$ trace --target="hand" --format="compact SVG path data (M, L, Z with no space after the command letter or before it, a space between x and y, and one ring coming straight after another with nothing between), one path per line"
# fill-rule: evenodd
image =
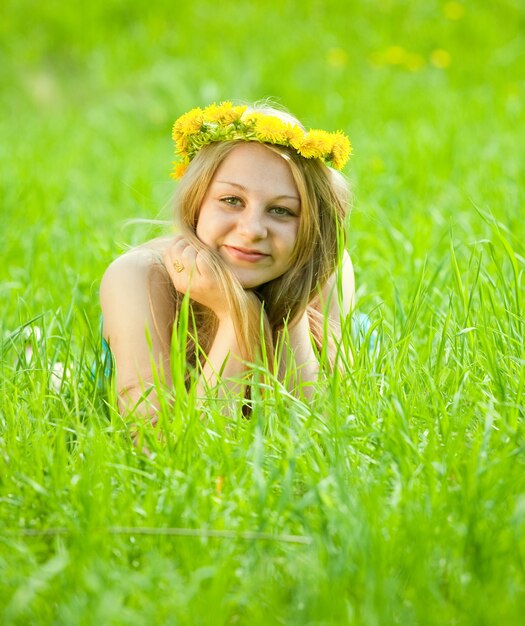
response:
M217 281L204 252L198 250L183 237L177 236L174 241L173 245L168 248L163 256L163 261L174 286L177 291L184 294L189 292L192 299L212 310L220 319L229 316L230 312L227 298L222 287Z

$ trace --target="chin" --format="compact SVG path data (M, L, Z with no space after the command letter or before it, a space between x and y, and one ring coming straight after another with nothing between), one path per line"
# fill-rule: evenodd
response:
M239 280L240 283L243 288L247 290L251 290L255 289L265 283L261 282L255 281L249 281Z
M269 283L283 276L285 274L269 275L257 278L253 276L245 275L234 272L241 285L245 289L256 289L261 286Z
M237 278L244 289L255 289L269 281L266 279L261 279L259 280L255 278L251 277L241 276L237 275Z

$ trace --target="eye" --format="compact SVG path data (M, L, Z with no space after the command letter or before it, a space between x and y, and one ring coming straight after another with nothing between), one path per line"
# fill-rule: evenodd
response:
M295 217L296 215L292 210L286 207L279 206L275 206L270 209L270 212L274 214L274 215L286 217L287 216Z
M221 198L221 201L229 206L235 207L239 206L243 203L242 202L240 198L235 196L229 196Z

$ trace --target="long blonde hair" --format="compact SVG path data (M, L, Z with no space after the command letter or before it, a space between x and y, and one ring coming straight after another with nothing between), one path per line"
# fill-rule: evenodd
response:
M271 359L278 334L287 321L292 321L306 311L337 267L341 248L341 239L344 235L344 221L349 199L348 186L343 176L317 159L306 159L290 148L278 145L265 144L269 150L281 156L289 166L301 200L301 218L290 267L283 275L254 289L264 306L263 335L261 339L261 320L254 320L243 314L240 305L243 287L217 254L202 243L196 234L200 208L217 169L227 156L240 142L231 141L213 143L202 148L190 164L177 189L175 205L175 218L182 235L206 256L218 283L228 298L240 344L247 361L257 359L257 347L264 341L266 353ZM212 313L203 315L201 310L198 341L206 353L216 329L216 321ZM322 324L315 323L315 313L309 310L313 336L319 348L322 341ZM289 113L265 106L257 109L299 124Z

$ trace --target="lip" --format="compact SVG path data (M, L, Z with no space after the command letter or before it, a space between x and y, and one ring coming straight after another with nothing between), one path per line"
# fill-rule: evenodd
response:
M225 245L223 247L228 254L236 260L240 261L244 261L252 263L255 263L269 257L270 255L261 252L257 250L248 248Z

